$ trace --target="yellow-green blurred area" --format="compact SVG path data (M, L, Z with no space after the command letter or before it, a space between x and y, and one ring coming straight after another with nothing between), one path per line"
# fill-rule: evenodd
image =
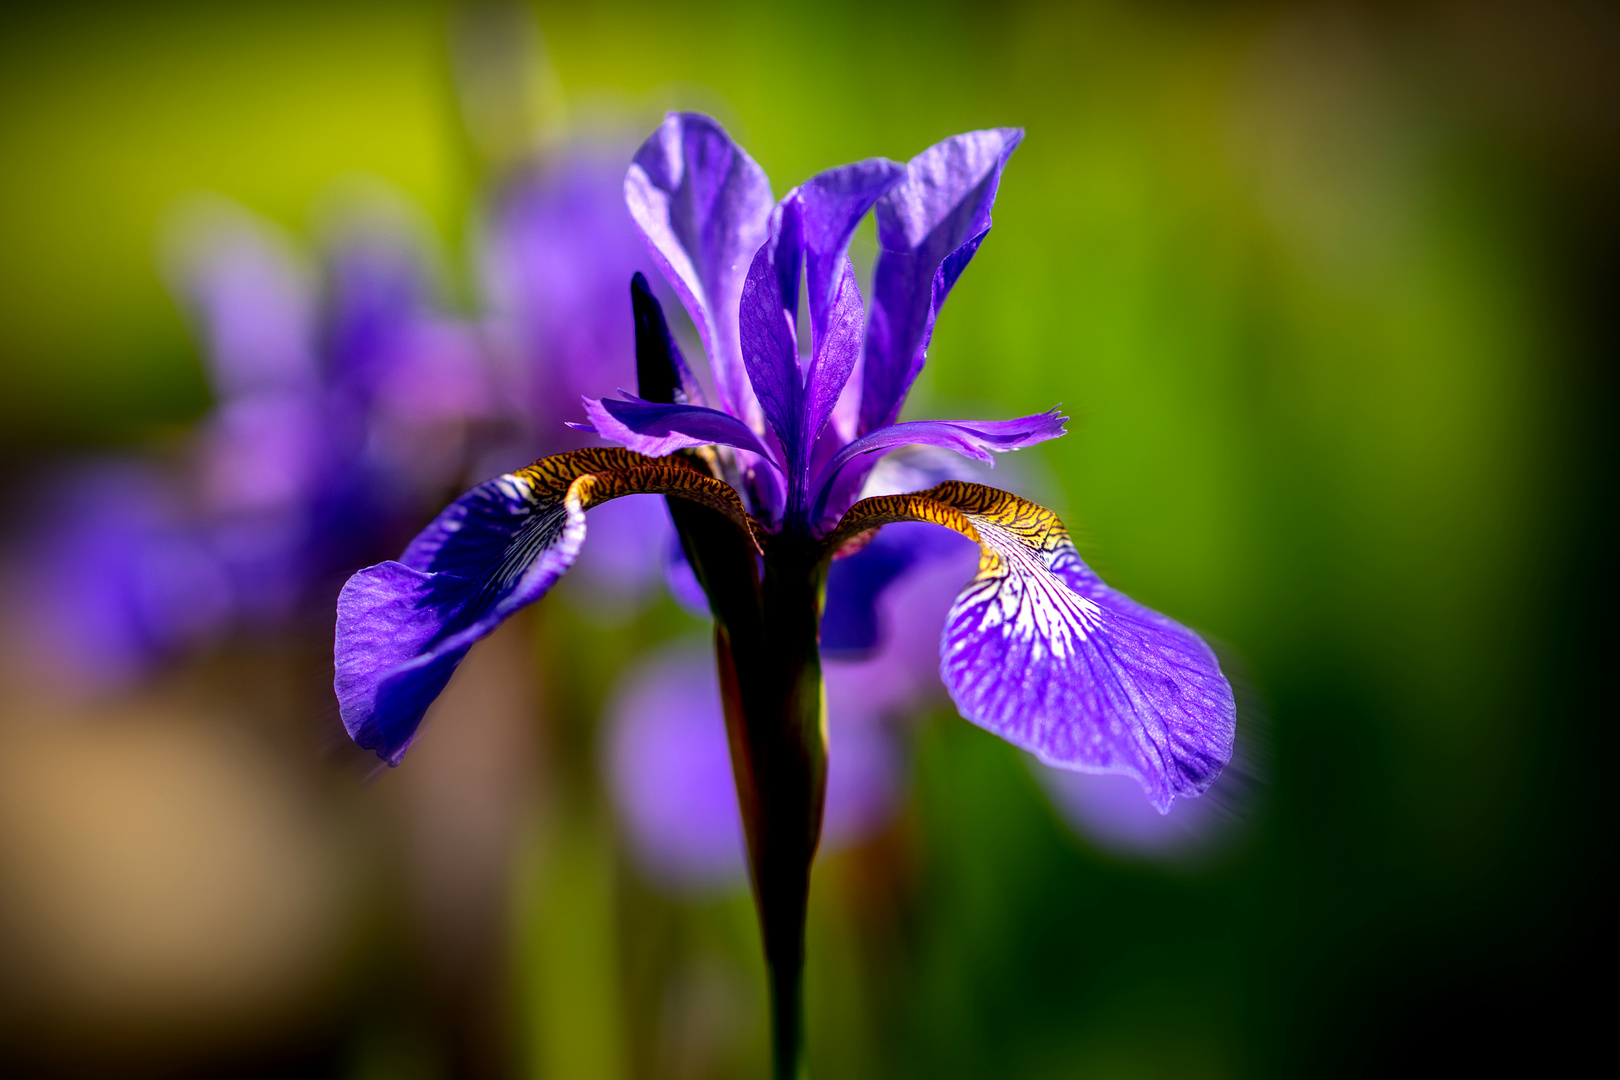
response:
M1620 161L1620 23L1605 5L1479 4L541 4L535 9L565 102L653 122L670 104L714 111L783 190L819 169L875 154L904 159L950 133L996 124L1028 129L1002 183L992 232L947 305L910 415L1024 415L1062 403L1069 436L1020 456L1023 478L1062 514L1108 581L1207 634L1240 680L1240 735L1259 783L1229 844L1202 861L1168 866L1108 854L1065 829L1015 750L944 712L920 731L908 810L890 835L819 864L809 945L811 1073L824 1077L1209 1077L1363 1075L1561 1054L1595 1018L1577 978L1601 921L1611 821L1612 515L1615 201ZM17 1074L656 1077L764 1075L764 1009L748 898L668 901L628 869L594 795L547 790L560 761L592 760L590 725L625 657L685 625L671 607L626 629L599 628L559 607L536 617L535 665L573 680L547 717L498 684L468 709L498 735L458 752L458 727L438 724L402 769L373 783L307 762L336 707L282 687L277 673L318 667L320 656L209 671L211 691L172 687L119 718L46 719L10 705L0 726L0 913L32 959L0 979L0 1071ZM484 176L457 106L443 4L49 5L5 15L0 44L0 445L10 484L63 450L149 445L208 408L204 369L159 270L158 237L181 199L217 191L303 234L337 181L375 175L417 199L439 231L460 302L474 302L465 243ZM496 902L419 924L498 941L494 966L466 943L405 946L410 904L374 883L411 878L432 910L435 876L465 873L449 814L497 847ZM257 735L240 734L218 702L235 692ZM402 871L407 836L440 853Z

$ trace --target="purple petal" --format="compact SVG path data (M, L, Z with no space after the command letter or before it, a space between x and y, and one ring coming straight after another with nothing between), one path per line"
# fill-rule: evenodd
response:
M856 226L874 202L900 178L901 167L881 158L822 172L784 197L771 214L767 238L754 257L744 288L740 311L741 343L749 377L765 415L781 442L800 506L805 499L811 449L827 421L859 356L864 312L847 248ZM808 367L801 369L798 330L801 263L808 269L811 354Z
M655 493L686 498L726 514L740 530L754 527L733 488L681 462L660 462L616 448L594 448L554 456L481 484L452 504L409 545L400 560L371 567L351 577L339 597L335 649L337 694L344 725L356 742L394 765L401 759L429 703L440 692L469 648L517 610L541 597L571 565L585 536L585 510L624 496Z
M798 189L808 285L809 312L811 323L811 363L804 375L799 438L803 447L801 472L808 481L809 455L835 408L860 356L865 313L852 264L847 255L848 245L859 222L875 202L901 180L905 170L896 163L879 157L819 173Z
M738 331L738 312L744 279L755 251L764 240L772 201L767 175L712 119L700 115L671 113L637 153L625 181L625 197L632 216L646 240L651 253L692 316L709 357L722 407L752 425L758 420L758 408L746 377Z
M803 257L801 210L796 193L791 193L771 213L767 237L754 256L743 287L739 311L740 346L749 380L765 417L783 447L786 467L791 475L805 452L801 439L802 388L798 357L797 320L801 266Z
M919 520L947 526L979 541L982 552L979 572L953 604L940 645L941 677L963 716L1055 766L1094 773L1122 773L1136 777L1155 806L1165 813L1176 797L1201 795L1231 758L1235 723L1235 701L1213 653L1196 634L1107 587L1085 566L1063 526L1051 512L995 488L949 481L925 492L867 499L852 507L828 541L833 544L895 521Z
M573 416L573 404L582 396L600 396L635 383L633 326L625 292L633 273L654 270L645 244L625 205L625 164L634 146L607 144L567 146L506 191L495 209L485 267L486 287L497 310L511 321L519 358L519 396L536 434L548 443L561 437L560 425Z
M829 316L835 306L845 268L848 245L859 222L878 200L904 177L904 167L888 159L874 158L822 172L804 183L798 190L802 211L803 244L806 255L813 351L827 338Z
M1235 718L1234 697L1213 653L1196 634L1104 585L1083 563L1066 535L1032 543L1026 522L1012 521L997 507L994 515L968 514L986 548L997 556L996 564L982 571L953 605L941 644L941 675L964 717L1033 753L1048 765L1095 773L1123 773L1137 778L1153 804L1166 813L1177 796L1197 796L1210 786L1231 757Z
M309 272L288 244L266 223L238 205L222 202L197 208L183 226L177 247L177 286L200 326L215 387L227 398L256 392L307 389L317 384L319 368L315 350L315 293Z
M578 425L637 452L654 457L664 456L684 448L719 444L748 450L770 461L779 468L774 456L747 425L732 415L702 406L654 403L628 396L625 400L584 398L589 425Z
M847 445L836 454L817 478L818 494L814 517L821 519L839 489L841 473L858 459L908 445L924 445L950 450L983 463L993 463L992 454L1021 449L1065 434L1064 424L1068 418L1052 411L1008 421L923 421L895 424L875 430ZM858 472L849 479L864 478L864 472Z
M853 265L846 256L841 271L831 285L832 293L821 319L824 325L818 332L819 345L813 354L810 369L806 374L801 439L807 448L814 446L832 415L860 357L860 344L865 315ZM807 486L810 475L808 451L801 474Z
M335 651L337 695L345 728L360 747L374 750L391 765L400 762L428 706L442 690L470 647L521 607L540 598L568 568L584 539L584 510L557 498L542 499L535 485L518 474L507 474L479 485L448 507L415 539L398 562L385 562L351 576L339 596Z
M907 163L905 178L877 202L879 256L874 270L872 308L867 330L859 431L869 432L896 421L908 391L923 365L937 315L948 293L991 227L990 211L1005 163L1023 136L1019 129L992 129L955 136L927 149Z
M950 560L973 547L966 539L922 523L899 523L885 527L874 539L854 555L834 560L829 569L825 604L820 627L820 644L823 657L844 660L863 659L877 650L886 637L878 603L897 581L930 563ZM958 585L951 586L952 598Z

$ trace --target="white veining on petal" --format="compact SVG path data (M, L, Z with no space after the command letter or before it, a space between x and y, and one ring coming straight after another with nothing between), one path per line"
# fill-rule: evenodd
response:
M533 486L528 480L514 473L501 474L497 479L497 483L501 485L504 494L517 503L523 504L524 508L522 512L527 513L527 502L533 495Z
M1049 654L1058 661L1074 655L1078 645L1100 626L1101 611L1097 604L1073 591L1049 571L1049 559L1007 531L982 519L976 521L982 543L994 551L1000 567L980 575L959 597L951 613L953 620L975 608L980 608L976 631L983 634L1005 627L1006 638L1029 647L1028 660L1038 662Z

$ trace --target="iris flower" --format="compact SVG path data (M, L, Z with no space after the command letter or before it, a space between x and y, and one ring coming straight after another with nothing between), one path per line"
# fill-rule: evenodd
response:
M664 494L684 552L712 610L721 695L770 980L776 1075L800 1072L804 923L810 868L820 834L828 747L818 635L831 566L889 524L921 521L956 531L981 546L979 569L951 608L941 640L940 675L962 716L1059 768L1132 775L1159 809L1207 789L1232 754L1234 698L1212 652L1197 635L1108 587L1087 567L1054 513L999 489L953 479L913 491L859 498L876 462L888 451L922 444L982 460L1063 434L1056 411L1011 421L898 421L907 393L922 367L940 308L986 235L1001 174L1023 133L1005 128L952 136L904 164L876 158L817 174L774 203L765 173L711 118L672 113L636 153L625 182L626 199L654 260L691 315L708 358L716 402L709 406L643 277L632 280L639 396L585 401L589 429L624 446L561 453L483 483L454 502L394 560L360 571L338 599L335 687L348 733L391 765L400 762L426 710L472 645L553 586L581 549L590 508L627 494ZM847 247L866 213L875 211L879 251L866 310Z
M496 398L473 326L442 314L434 303L423 251L391 217L346 218L327 246L320 275L269 223L222 199L195 204L175 235L169 265L173 284L207 365L215 406L165 457L102 461L50 484L51 497L29 515L13 572L26 580L18 611L3 616L40 629L29 633L30 664L65 691L126 689L171 661L206 650L233 633L280 633L302 625L310 611L329 606L336 581L398 547L462 484L471 429L489 423Z

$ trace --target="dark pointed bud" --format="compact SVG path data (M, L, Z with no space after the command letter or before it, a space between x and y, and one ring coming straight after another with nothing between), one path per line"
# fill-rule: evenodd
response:
M686 403L685 378L687 368L683 357L670 332L660 305L643 274L637 271L630 282L635 330L635 349L639 397L650 402L668 404Z

